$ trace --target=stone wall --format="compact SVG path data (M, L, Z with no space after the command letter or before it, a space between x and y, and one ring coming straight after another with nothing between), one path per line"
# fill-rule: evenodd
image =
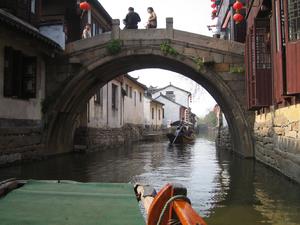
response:
M216 139L216 146L217 150L226 150L231 151L233 150L232 146L232 142L230 133L228 127L223 127L219 129Z
M300 183L300 104L296 105L275 110L273 108L270 113L261 114L256 116L256 120L254 129L255 137L255 155L256 159L269 166L276 169L290 178Z
M44 148L44 146L42 143L42 134L40 128L23 128L17 127L19 128L0 128L0 166L16 162L40 158Z
M142 139L142 127L134 125L125 125L124 127L120 128L80 128L76 130L74 141L74 151L95 151L99 150L112 148L132 142L137 141Z

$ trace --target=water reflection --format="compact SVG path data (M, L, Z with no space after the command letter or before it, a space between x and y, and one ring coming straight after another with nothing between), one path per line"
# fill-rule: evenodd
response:
M206 217L208 224L221 225L287 224L299 224L300 218L300 186L289 181L284 177L251 160L243 160L228 153L216 151L214 142L202 137L197 139L194 145L178 146L169 146L168 142L148 143L142 143L131 146L125 146L119 149L105 151L93 153L66 155L49 159L49 160L0 169L0 180L12 177L24 179L64 179L82 181L111 182L137 182L151 184L158 189L168 182L181 183L187 187L189 195L196 210Z

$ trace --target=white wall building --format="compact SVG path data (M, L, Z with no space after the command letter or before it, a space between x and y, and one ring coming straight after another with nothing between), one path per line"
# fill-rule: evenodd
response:
M129 75L125 75L124 78L123 83L123 87L125 91L127 94L124 101L124 124L144 125L144 94L147 87L139 82L134 78L130 77Z
M82 116L80 126L84 126L96 128L118 128L123 126L124 122L124 95L122 92L122 85L120 81L116 80L112 80L95 93L95 94L88 102L86 110Z
M164 124L163 122L164 116L164 104L161 102L150 97L144 97L144 124L146 129L154 130L161 129Z
M191 93L185 90L171 84L167 86L156 90L152 95L152 96L154 99L161 95L162 94L166 96L174 101L187 108L190 108Z
M185 110L185 107L181 105L170 99L164 95L161 95L154 99L164 104L164 111L163 125L167 127L169 127L171 123L176 121L181 120L182 117L181 112L184 107Z
M157 89L152 92L152 97L164 103L165 113L164 125L165 125L169 126L170 122L174 122L178 120L182 120L182 119L186 122L191 122L191 117L190 119L191 112L190 105L191 97L192 97L191 93L185 90L171 84L167 86L166 87Z
M144 125L144 94L146 87L133 78L128 75L124 75L117 78L111 81L100 89L95 94L89 101L86 108L85 112L83 112L80 118L80 126L84 127L101 128L119 128L126 124Z

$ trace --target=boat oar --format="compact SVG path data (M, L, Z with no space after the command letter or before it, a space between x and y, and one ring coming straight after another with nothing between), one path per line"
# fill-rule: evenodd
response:
M173 145L174 144L181 131L181 130L183 127L182 125L179 130L172 143L170 144Z

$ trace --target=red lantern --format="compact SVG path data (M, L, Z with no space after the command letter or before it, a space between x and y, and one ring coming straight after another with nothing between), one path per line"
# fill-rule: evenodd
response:
M241 22L244 18L244 16L239 13L235 13L237 14L234 14L233 19L237 24Z
M86 10L87 11L91 9L91 7L89 3L85 1L83 2L81 2L80 5L80 9L82 10Z
M214 2L211 6L212 8L216 8L217 6Z
M212 14L216 14L217 13L217 9L213 9Z
M237 0L233 5L233 9L237 11L241 10L243 7L243 3L241 3L241 2Z
M216 2L216 0L211 0L211 2Z

